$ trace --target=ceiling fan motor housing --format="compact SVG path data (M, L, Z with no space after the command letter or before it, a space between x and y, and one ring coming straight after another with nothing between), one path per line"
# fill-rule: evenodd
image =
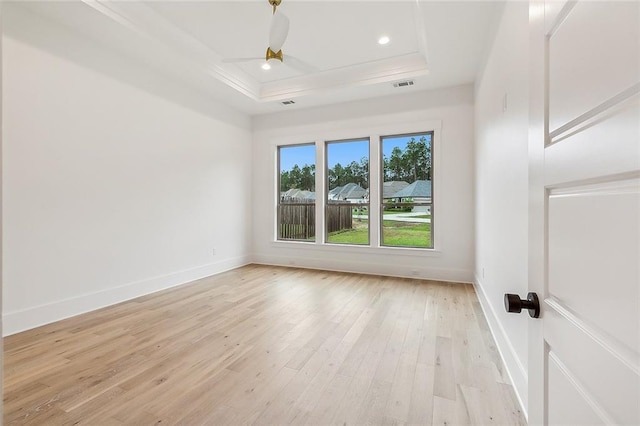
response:
M268 61L271 59L276 59L282 62L283 60L283 54L282 50L277 51L279 52L274 52L269 46L266 51L265 60Z

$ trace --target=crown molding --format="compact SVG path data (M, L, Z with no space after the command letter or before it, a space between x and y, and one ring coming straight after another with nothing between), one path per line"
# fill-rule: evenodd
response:
M421 4L421 0L415 0L414 7L414 24L416 33L416 37L418 42L418 48L419 52L423 57L428 64L428 52L427 37L426 24L424 20L424 15L423 10Z
M260 84L241 70L232 73L223 68L220 64L222 58L203 43L180 29L153 9L149 3L137 2L120 2L108 0L80 0L86 5L101 13L106 17L151 41L169 50L173 55L180 56L181 60L188 60L190 64L204 74L215 78L254 100L259 100Z
M259 99L264 102L276 101L314 94L331 89L350 86L358 86L390 82L429 74L425 58L419 53L414 53L397 57L355 65L334 70L330 70L309 75L286 79L273 82L263 83Z

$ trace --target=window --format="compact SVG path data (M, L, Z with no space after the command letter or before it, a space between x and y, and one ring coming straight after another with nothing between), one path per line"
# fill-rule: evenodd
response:
M432 233L433 217L432 143L433 139L433 132L405 135L387 136L381 137L382 167L381 202L380 215L381 245L385 246L402 247L433 248L433 237Z
M325 222L326 242L330 243L368 245L370 240L369 225L369 138L352 140L326 142L326 166L325 175L326 179L325 214Z
M279 171L278 184L279 191L278 202L278 219L277 240L315 241L315 198L315 145L310 143L305 145L282 146L278 148L278 167Z
M282 241L297 241L313 243L317 245L344 245L377 248L388 247L414 249L434 249L434 177L433 153L437 128L434 123L434 130L411 133L326 141L321 145L315 143L277 146L278 193L277 198L276 239ZM324 155L323 164L316 170L316 156ZM316 173L322 189L316 194ZM380 185L373 185L375 193L370 197L371 181ZM316 234L317 226L324 230ZM376 163L370 167L372 157ZM372 197L376 204L369 204Z

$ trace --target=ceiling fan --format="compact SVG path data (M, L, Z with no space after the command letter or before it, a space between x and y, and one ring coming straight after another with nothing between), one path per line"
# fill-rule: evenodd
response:
M223 59L222 63L235 63L253 61L264 60L266 65L273 60L279 61L295 69L304 73L310 73L318 71L315 67L299 59L288 54L285 56L282 49L287 37L289 29L289 18L277 9L282 0L267 0L273 8L273 15L270 27L269 38L269 43L264 57L234 58Z

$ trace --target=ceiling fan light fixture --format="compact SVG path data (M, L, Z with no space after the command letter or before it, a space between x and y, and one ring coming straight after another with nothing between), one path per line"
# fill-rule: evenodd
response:
M266 62L261 65L261 68L266 71L271 69L271 65L268 63Z
M390 38L388 36L384 35L378 39L378 44L383 45L385 45L389 43L390 42Z

